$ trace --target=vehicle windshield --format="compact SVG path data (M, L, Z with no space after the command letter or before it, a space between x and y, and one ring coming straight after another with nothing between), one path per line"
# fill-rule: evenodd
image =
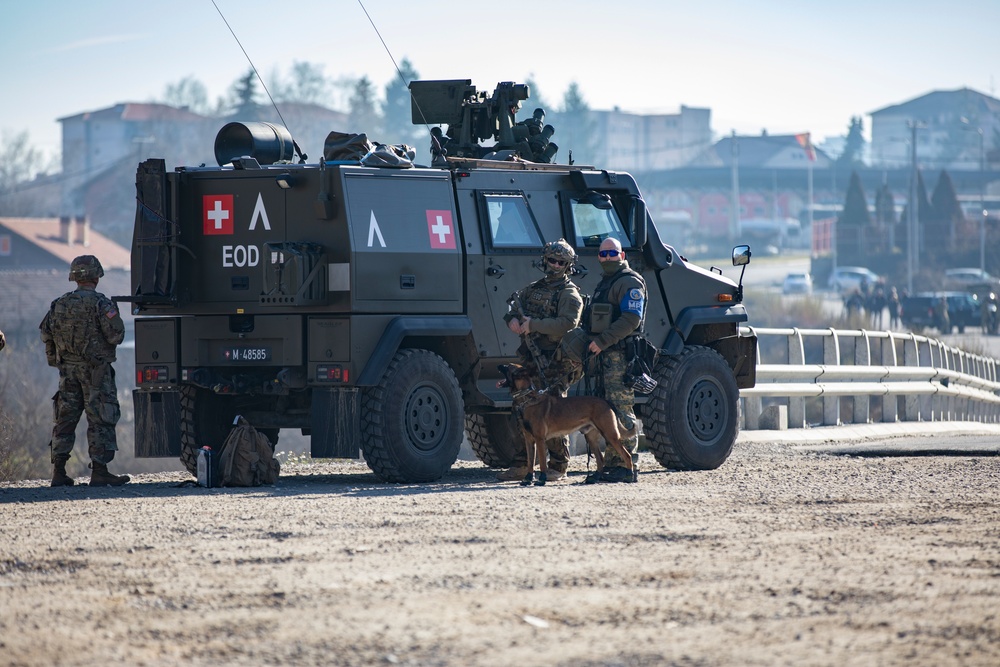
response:
M573 198L570 203L575 239L577 247L599 247L603 240L610 237L616 238L624 248L631 247L631 242L614 208L600 209L585 199L579 198Z

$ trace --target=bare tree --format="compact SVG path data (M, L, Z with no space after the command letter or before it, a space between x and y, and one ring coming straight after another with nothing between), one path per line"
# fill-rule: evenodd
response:
M57 172L57 156L47 160L41 151L31 145L28 132L12 133L5 131L0 136L0 216L35 216L51 214L51 199L58 186L52 177L46 174Z
M211 112L211 107L208 101L207 91L203 83L192 76L188 76L175 83L167 85L163 95L162 103L179 108L188 108L191 112L207 115Z
M326 106L330 103L332 83L324 74L322 66L312 63L295 61L292 66L287 80L279 75L275 75L273 84L269 83L270 88L276 101L308 103Z

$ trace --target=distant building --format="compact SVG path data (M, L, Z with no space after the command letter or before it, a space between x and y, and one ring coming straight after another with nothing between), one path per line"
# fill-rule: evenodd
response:
M614 110L609 111L593 110L589 113L596 124L596 143L595 163L603 168L633 172L641 172L677 168L691 161L711 144L711 109L682 106L679 114L653 114L643 115ZM555 140L558 144L558 125Z
M780 247L795 246L808 243L809 229L791 229L788 219L796 220L808 204L807 197L808 169L826 170L834 163L825 152L813 146L813 162L798 135L772 135L765 132L759 135L740 135L725 137L705 149L683 169L688 185L678 186L675 179L666 179L663 192L655 186L646 188L647 197L663 204L650 206L650 212L687 211L692 218L692 239L720 239L735 240L751 236ZM733 214L733 197L736 192L739 198L739 221L748 223L744 230Z
M77 219L43 218L0 218L0 295L0 311L3 315L2 327L6 335L37 336L37 327L53 299L76 288L68 279L70 263L78 255L91 254L97 256L105 271L98 290L109 296L130 295L130 251L90 228L87 217ZM127 319L131 318L126 305L122 314Z
M208 117L184 109L156 103L120 103L111 107L61 118L63 175L59 215L67 220L84 218L122 245L129 244L135 209L134 193L135 171L138 164L148 158L164 158L168 167L215 164L214 145L216 132L232 119ZM344 130L347 115L313 104L287 103L281 105L282 115L300 148L315 162L322 154L324 140L331 130ZM242 118L238 120L280 123L273 108L260 106L255 118Z
M918 165L923 168L973 171L980 168L980 129L983 137L982 149L987 163L998 162L1000 149L995 138L1000 135L1000 100L967 88L952 91L934 91L908 101L871 112L871 161L873 167L896 168L907 167L911 162L911 122L920 124L916 132L916 154Z

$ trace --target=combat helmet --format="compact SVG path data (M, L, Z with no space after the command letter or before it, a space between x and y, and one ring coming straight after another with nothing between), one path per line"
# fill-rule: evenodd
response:
M69 281L82 282L95 281L99 278L105 276L103 268L97 257L92 255L82 255L73 259L70 266L69 277Z
M545 244L542 255L544 272L549 275L555 275L564 273L570 270L577 260L577 256L573 248L564 239L560 238L559 240L550 242ZM558 268L551 266L547 260L551 258L565 262L564 267Z

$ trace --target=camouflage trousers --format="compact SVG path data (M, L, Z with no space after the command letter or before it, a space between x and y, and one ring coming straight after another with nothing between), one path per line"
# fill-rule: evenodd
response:
M601 352L597 357L597 362L601 379L598 385L598 393L609 401L626 421L625 427L634 426L635 421L634 402L634 391L631 386L625 386L624 377L626 371L627 361L625 353L619 350L609 349ZM607 447L605 453L605 468L616 467L624 467L624 463L612 447ZM623 445L633 455L637 454L638 444L638 434L623 438Z
M53 463L68 460L74 446L76 428L82 415L86 414L88 425L87 431L88 453L92 462L106 464L112 461L117 450L115 427L120 417L120 407L117 397L114 368L108 363L97 367L84 364L65 364L60 367L59 391L53 396L54 422L51 445L51 459Z
M580 364L559 355L550 356L544 373L548 386L543 382L537 370L537 366L530 356L521 356L520 363L531 371L533 385L540 390L549 386L561 396L566 396L569 388L582 377L582 368ZM567 472L570 455L570 444L569 435L548 439L546 445L549 454L548 467L559 472ZM514 458L513 467L527 467L526 452L522 449ZM527 396L515 400L514 408L530 400ZM519 432L519 427L515 427L515 432Z

